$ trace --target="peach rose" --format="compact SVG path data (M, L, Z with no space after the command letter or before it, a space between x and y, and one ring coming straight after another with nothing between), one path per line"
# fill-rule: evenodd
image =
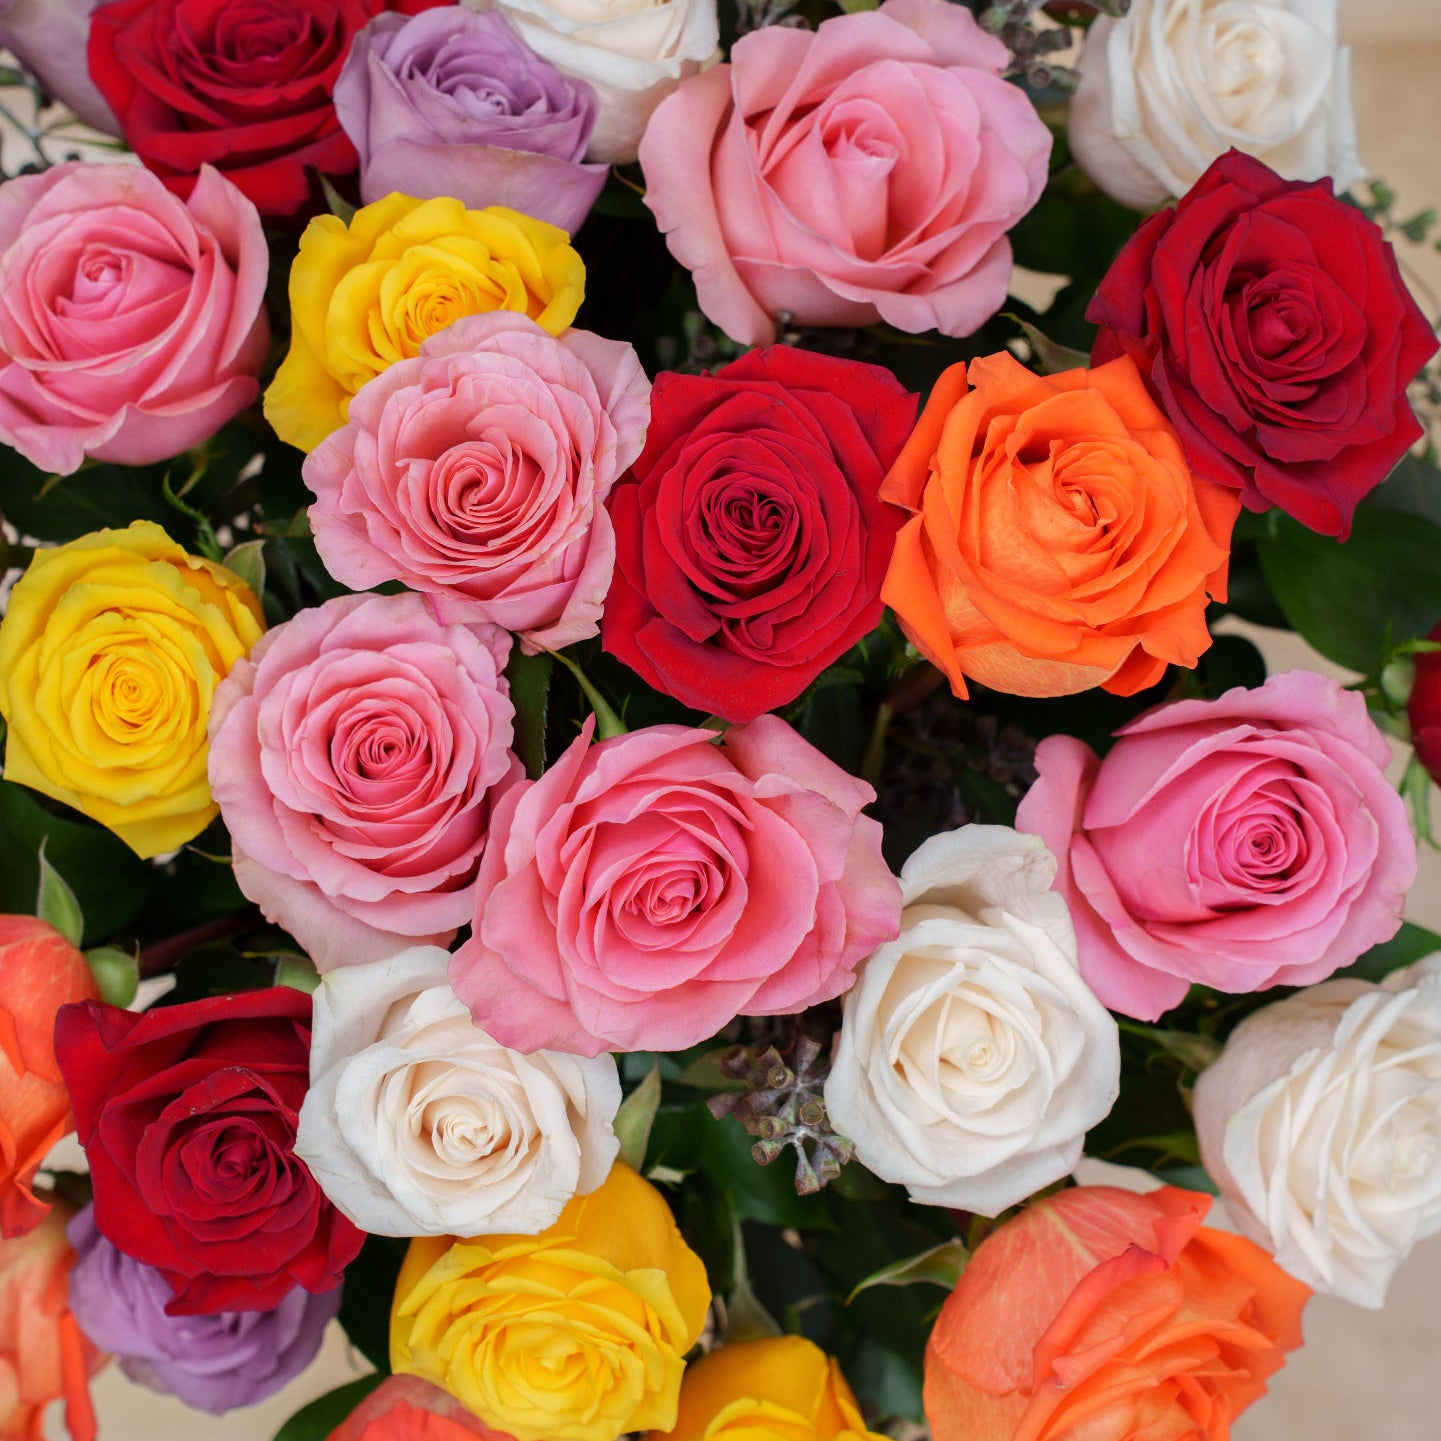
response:
M487 1427L444 1391L419 1377L393 1374L385 1379L330 1436L327 1441L470 1441L477 1436L493 1441L510 1441Z
M999 691L1030 696L1070 695L1096 686L1126 696L1157 683L1169 663L1193 668L1211 641L1203 618L1208 598L1224 599L1230 534L1240 505L1234 493L1191 476L1177 435L1147 393L1138 371L1129 360L1041 377L1002 352L943 371L906 447L882 486L881 496L913 512L899 534L882 593L910 640L948 677L957 696L967 697L965 676Z
M1254 1242L1200 1225L1212 1202L1208 1196L1168 1187L1144 1196L1108 1187L1079 1187L1033 1204L980 1245L936 1321L926 1353L924 1404L936 1441L1228 1441L1231 1421L1265 1391L1265 1380L1283 1365L1284 1353L1301 1344L1300 1314L1311 1291L1286 1273Z
M5 982L0 992L0 1234L11 1238L32 1230L46 1214L46 1204L33 1190L34 1175L53 1145L74 1128L68 1095L56 1063L53 1045L54 1018L60 1005L100 996L84 955L52 926L32 916L4 915L0 917L0 974Z

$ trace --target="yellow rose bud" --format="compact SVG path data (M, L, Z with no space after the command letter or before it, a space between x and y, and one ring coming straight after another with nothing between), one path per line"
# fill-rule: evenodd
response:
M114 830L141 858L172 850L196 836L218 812L207 779L207 729L212 698L218 684L264 633L260 601L238 577L218 564L187 554L154 523L136 522L124 530L104 530L37 552L24 576L14 585L0 630L0 713L8 724L3 776L68 804Z
M446 1389L490 1427L522 1441L614 1441L625 1432L673 1425L685 1356L700 1334L711 1296L703 1265L683 1240L661 1195L634 1172L617 1163L600 1189L570 1201L554 1226L537 1236L423 1237L412 1241L398 1279L391 1321L391 1364L396 1373L417 1375Z
M523 312L553 335L565 331L576 315L584 294L585 266L562 229L501 206L469 211L455 198L418 199L394 193L356 211L349 224L330 214L312 219L302 237L288 283L293 325L291 347L264 398L264 414L280 438L308 452L346 421L351 397L368 381L398 360L414 357L426 339L463 316L500 310Z
M644 1441L885 1441L867 1430L854 1396L836 1362L809 1341L795 1335L727 1344L690 1364L682 1383L676 1424L668 1431L653 1431Z

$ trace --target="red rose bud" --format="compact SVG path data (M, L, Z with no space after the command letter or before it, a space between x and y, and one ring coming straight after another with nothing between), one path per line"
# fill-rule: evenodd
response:
M1129 353L1180 436L1192 469L1201 477L1240 491L1244 505L1256 512L1278 507L1314 531L1346 538L1357 502L1379 483L1422 432L1407 398L1407 386L1437 349L1437 338L1404 284L1391 246L1364 213L1334 197L1331 180L1289 183L1254 158L1232 151L1216 160L1177 205L1145 220L1113 264L1086 313L1101 328L1092 356L1096 365Z
M1416 755L1436 783L1441 785L1441 651L1419 652L1415 657L1415 673L1407 708ZM1428 641L1441 643L1441 622L1427 636Z

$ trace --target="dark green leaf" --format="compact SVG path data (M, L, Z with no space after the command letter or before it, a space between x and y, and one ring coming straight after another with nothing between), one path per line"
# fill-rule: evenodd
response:
M46 856L47 841L42 839L38 852L39 881L35 912L36 916L50 925L75 946L80 946L84 931L84 920L80 905L73 890Z
M381 1372L389 1372L389 1318L396 1284L408 1245L406 1239L372 1236L367 1237L359 1256L347 1269L339 1316L340 1323L352 1345Z
M652 1062L651 1068L639 1085L625 1098L615 1116L613 1127L620 1144L618 1159L633 1170L641 1171L644 1165L648 1143L661 1098L661 1080L658 1063Z
M1366 505L1422 516L1441 525L1441 470L1421 456L1408 453L1382 484L1366 497Z
M346 1384L327 1393L292 1415L276 1434L274 1441L324 1441L385 1379L384 1374L376 1373Z
M862 1279L852 1290L847 1299L848 1304L865 1291L876 1286L904 1286L921 1282L939 1285L948 1291L954 1288L971 1254L961 1239L956 1237L930 1248L919 1254L893 1262Z
M1352 965L1336 973L1338 977L1359 979L1379 983L1392 972L1412 964L1432 954L1441 952L1441 935L1405 921L1396 935L1390 940L1374 947Z
M1196 680L1206 696L1213 699L1236 687L1254 688L1263 684L1267 675L1266 663L1260 651L1252 641L1243 636L1222 634L1214 637L1211 647L1202 655L1196 673Z
M137 957L117 947L95 947L84 954L100 993L101 999L110 1004L123 1008L129 1006L137 994L139 977Z
M506 668L506 674L515 711L515 750L531 779L537 779L544 771L546 759L545 740L550 686L554 668L554 657L546 651L533 656L525 654L517 645Z

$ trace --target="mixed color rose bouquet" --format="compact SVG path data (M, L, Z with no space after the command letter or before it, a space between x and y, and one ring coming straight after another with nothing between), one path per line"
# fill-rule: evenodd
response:
M1375 1308L1416 1240L1441 1230L1441 936L1402 920L1441 767L1441 392L1434 325L1408 290L1392 239L1418 237L1357 160L1335 0L882 0L396 0L0 0L0 35L34 96L33 158L0 188L0 735L0 1441L104 1435L87 1383L104 1365L210 1415L257 1404L304 1374L337 1324L366 1369L337 1391L313 1384L276 1441L881 1441L1220 1441L1297 1345L1312 1290ZM1268 672L1246 624L1290 628L1340 670ZM1128 1164L1135 1189L1076 1181L1084 1157ZM103 160L49 153L80 117Z

